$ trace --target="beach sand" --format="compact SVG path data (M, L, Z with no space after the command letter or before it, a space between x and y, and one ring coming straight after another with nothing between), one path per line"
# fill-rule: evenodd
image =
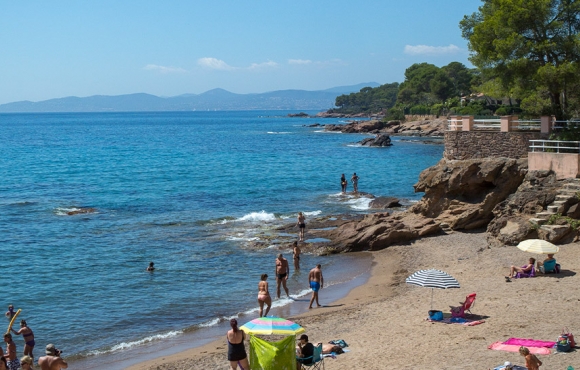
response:
M523 358L518 353L490 350L486 348L492 343L514 337L551 341L555 341L565 325L580 338L580 314L580 276L575 273L580 270L580 243L563 244L556 257L562 268L561 274L505 282L504 276L508 274L510 265L524 265L529 257L545 258L523 252L515 247L488 248L485 233L464 233L454 232L374 252L371 276L365 284L352 290L345 298L321 308L290 318L303 326L313 343L341 339L349 343L348 352L325 360L325 369L491 369L507 361L524 366ZM406 277L416 271L431 268L441 269L455 277L461 285L461 289L434 290L433 308L449 313L449 305L458 306L469 293L476 292L477 297L471 313L481 316L485 323L475 326L465 326L457 324L432 323L425 320L431 305L431 289L404 284ZM225 341L221 340L177 354L140 363L129 368L133 370L202 369L230 369ZM543 363L542 369L565 369L570 365L580 369L580 351L557 353L553 351L552 355L538 356ZM323 288L320 292L321 303L325 305Z

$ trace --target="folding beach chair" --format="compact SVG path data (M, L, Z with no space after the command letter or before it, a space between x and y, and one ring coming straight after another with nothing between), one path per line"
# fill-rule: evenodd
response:
M465 316L465 312L467 311L471 314L472 314L470 310L471 307L474 303L476 297L476 293L470 293L466 298L465 302L463 302L461 306L456 307L450 306L451 310L452 317L460 317L464 318Z
M324 358L322 355L322 343L320 343L314 347L313 356L310 357L300 358L301 362L301 370L317 370L324 369ZM307 361L312 358L312 362L308 364L304 364L302 361Z

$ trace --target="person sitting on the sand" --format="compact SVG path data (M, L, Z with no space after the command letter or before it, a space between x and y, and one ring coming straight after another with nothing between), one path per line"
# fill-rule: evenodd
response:
M314 348L313 344L308 342L308 337L306 334L302 334L299 339L299 342L297 346L297 370L300 370L302 364L309 365L313 363Z
M537 263L537 267L540 272L544 273L549 272L553 272L555 268L556 263L556 259L554 258L554 254L548 254L546 259L543 261L538 261ZM544 266L545 264L547 268L548 266L547 272Z
M533 270L535 262L536 262L535 258L530 258L528 264L520 267L512 265L510 268L510 272L509 276L506 276L506 281L510 281L511 278L515 278L517 274L526 274L530 275Z
M529 349L527 347L521 346L519 349L519 353L523 356L525 357L526 363L526 368L529 370L539 370L539 368L542 364L542 363L535 355L530 353Z

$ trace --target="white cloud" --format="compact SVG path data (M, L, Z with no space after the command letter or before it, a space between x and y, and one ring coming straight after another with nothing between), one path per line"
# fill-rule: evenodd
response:
M229 71L237 69L236 67L232 67L222 60L221 60L214 58L206 57L204 58L200 58L198 61L198 65L199 65L206 68L218 70L224 70Z
M460 51L460 48L452 44L446 46L439 46L417 45L414 46L410 45L406 45L404 49L404 53L411 55L437 55L450 54L454 54Z
M278 65L278 63L271 61L266 61L268 62L258 63L253 63L247 68L251 70L266 68L270 68L277 67Z
M163 74L176 73L187 73L188 71L182 68L169 66L170 67L156 65L154 64L149 64L142 68L145 70L148 70L157 71Z
M288 62L289 64L304 65L311 64L312 62L311 60L293 59L289 59Z

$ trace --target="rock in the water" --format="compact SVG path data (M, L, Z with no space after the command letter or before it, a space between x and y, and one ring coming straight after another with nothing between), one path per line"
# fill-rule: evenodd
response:
M373 138L367 138L360 141L359 144L363 146L384 147L388 146L392 146L391 140L388 134L378 134Z

